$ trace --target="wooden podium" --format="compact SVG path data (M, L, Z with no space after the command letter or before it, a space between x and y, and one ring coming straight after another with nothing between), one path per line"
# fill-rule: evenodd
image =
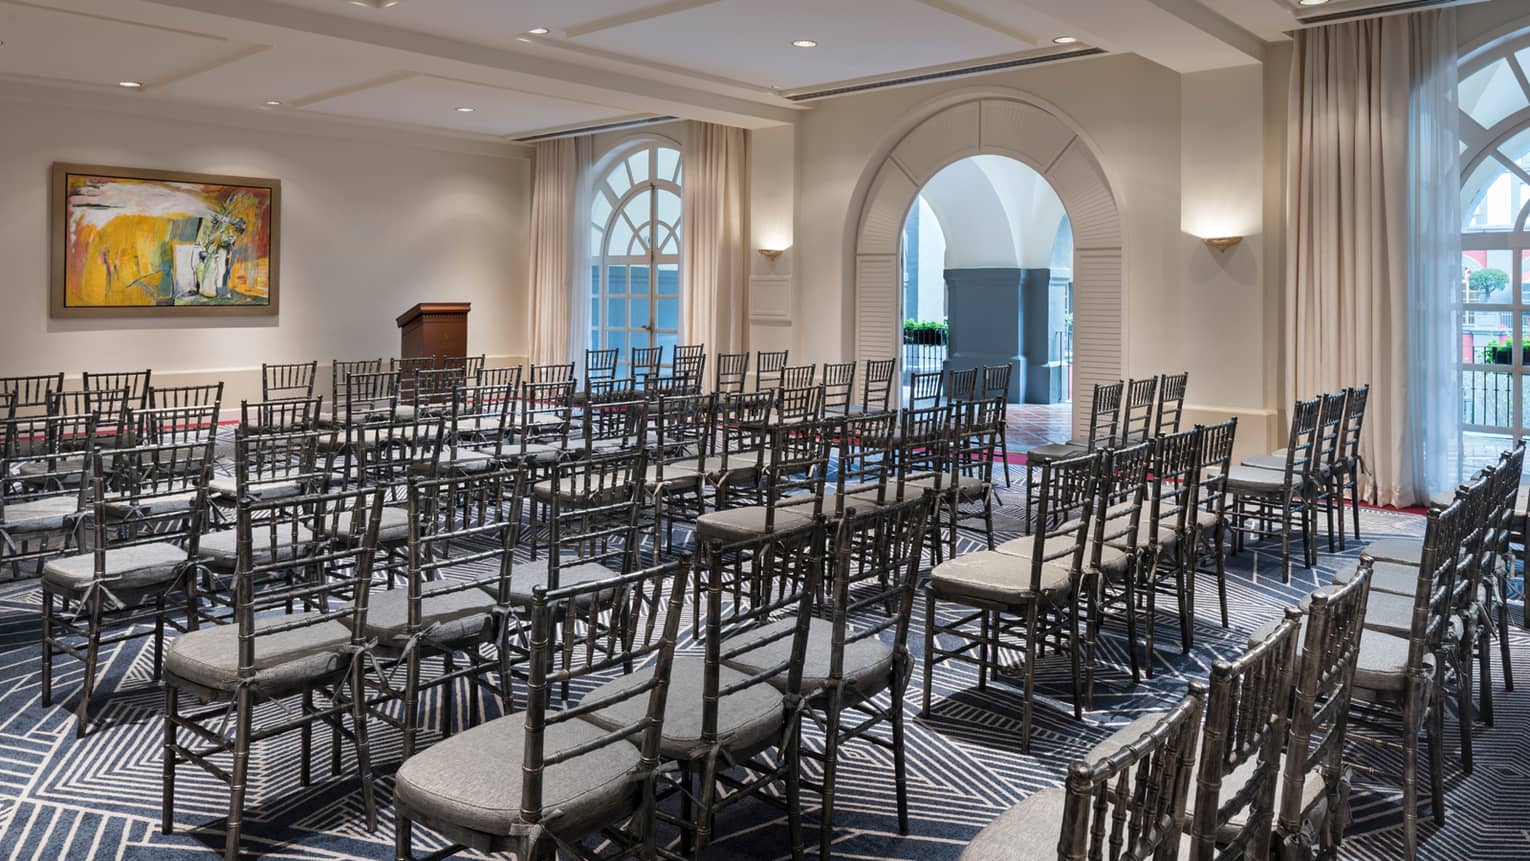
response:
M471 303L455 303L438 302L417 304L395 319L401 331L401 358L433 356L438 366L444 357L467 356L467 320Z

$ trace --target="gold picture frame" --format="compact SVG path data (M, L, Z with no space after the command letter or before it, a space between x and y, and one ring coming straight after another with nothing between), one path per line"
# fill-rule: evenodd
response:
M269 316L279 312L281 182L275 179L65 163L53 164L50 200L51 247L50 315L57 318Z

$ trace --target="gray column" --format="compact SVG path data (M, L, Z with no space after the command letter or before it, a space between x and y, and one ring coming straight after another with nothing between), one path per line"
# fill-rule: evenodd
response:
M1049 293L1050 269L983 268L979 269L947 269L944 273L948 291L949 352L945 368L955 370L1005 363L1013 366L1009 402L1052 403L1057 399L1056 387L1052 385L1049 351L1051 331L1055 329Z

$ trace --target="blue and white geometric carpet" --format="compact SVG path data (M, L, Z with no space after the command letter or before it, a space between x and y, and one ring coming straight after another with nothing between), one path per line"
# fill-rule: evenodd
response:
M912 834L898 835L890 754L877 746L853 743L841 748L833 858L954 860L973 835L1011 805L1036 791L1062 784L1067 764L1125 722L1177 700L1190 679L1205 679L1212 660L1241 650L1247 633L1329 578L1327 573L1360 553L1353 540L1346 554L1322 554L1318 569L1295 569L1292 585L1280 584L1278 548L1262 544L1229 561L1230 629L1220 627L1212 579L1200 581L1194 651L1180 656L1177 623L1167 617L1160 621L1155 678L1131 688L1122 635L1107 628L1095 707L1078 722L1071 717L1066 658L1043 658L1032 754L1020 754L1020 692L1003 680L977 692L974 668L952 663L937 668L931 717L917 717L922 668L916 668L908 700L907 751ZM227 788L189 764L178 770L177 834L159 833L161 693L151 678L151 641L138 639L105 651L96 730L84 740L75 740L70 709L82 675L77 662L64 661L54 687L62 704L46 709L39 704L39 591L34 580L0 586L0 856L19 859L202 858L221 851ZM1439 830L1423 815L1421 857L1436 859L1530 859L1530 637L1520 630L1518 605L1513 608L1513 651L1520 687L1505 694L1495 653L1496 727L1475 727L1476 771L1468 778L1460 770L1454 714L1446 717L1447 824ZM251 799L246 814L246 851L275 859L392 858L391 778L382 781L380 826L376 834L365 833L355 777L328 778L320 765L310 789L297 788L297 738L292 736L256 745L253 755ZM1400 791L1396 785L1371 786L1359 778L1343 858L1383 860L1401 857ZM788 857L784 816L776 807L748 800L720 816L712 858L771 859ZM1421 533L1422 517L1366 510L1361 523L1366 538ZM374 761L386 776L399 764L397 732L373 725ZM996 513L999 534L1015 537L1021 498L1016 490ZM916 657L922 653L923 601L918 601L909 644ZM817 828L817 797L804 792L808 828ZM416 851L434 848L422 829L417 829ZM1033 835L1037 841L1056 841L1052 833Z

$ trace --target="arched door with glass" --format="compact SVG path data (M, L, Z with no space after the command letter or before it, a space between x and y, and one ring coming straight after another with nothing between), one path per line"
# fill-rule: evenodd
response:
M593 349L619 349L620 373L625 374L632 349L662 345L666 364L671 360L680 328L681 173L680 152L671 146L653 142L635 150L611 167L595 185L591 213L591 249L594 258L590 286L590 320L589 343Z
M1530 29L1470 54L1462 60L1460 91L1462 150L1462 304L1460 349L1463 372L1463 462L1469 470L1495 460L1498 452L1530 434L1530 231L1526 231L1530 208L1530 34Z

